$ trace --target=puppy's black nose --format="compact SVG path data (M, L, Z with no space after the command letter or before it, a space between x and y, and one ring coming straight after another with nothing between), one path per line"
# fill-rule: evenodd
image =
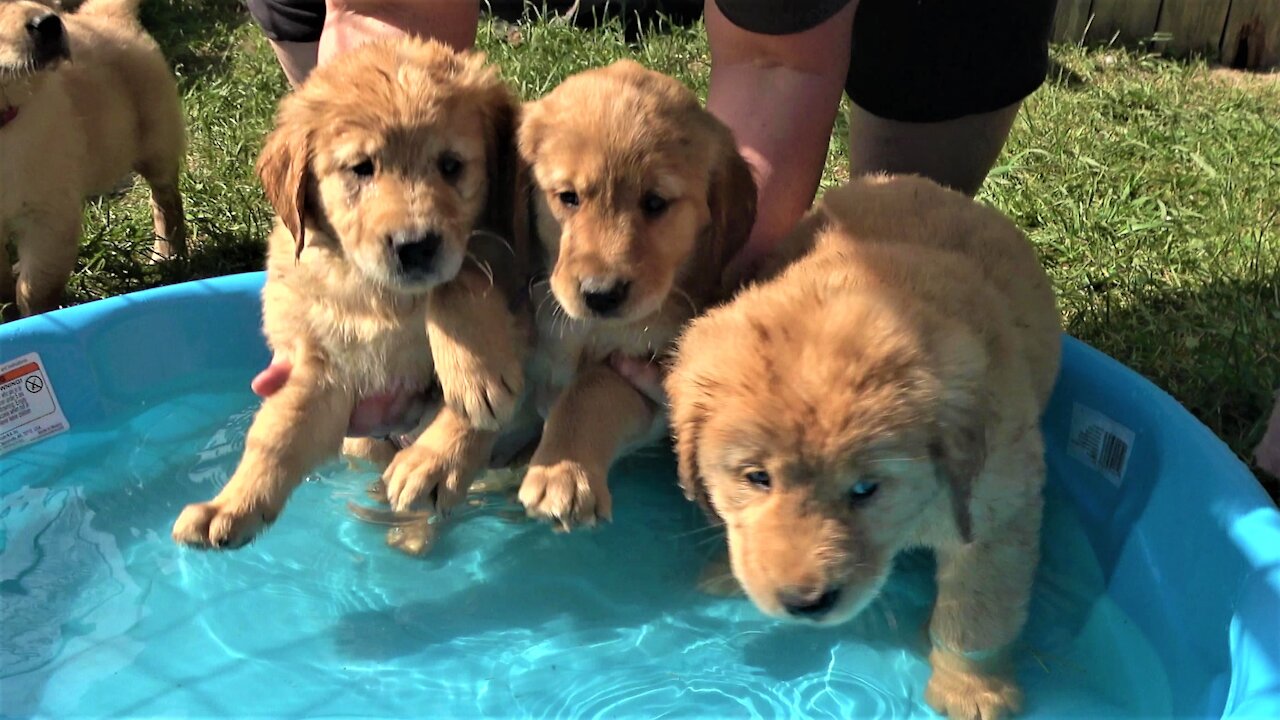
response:
M418 236L398 235L392 238L392 245L401 266L402 271L406 274L430 274L433 268L434 259L442 242L441 236L433 231Z
M625 301L628 295L630 282L613 278L604 278L590 277L582 280L580 286L583 300L588 309L598 315L608 315L617 310Z
M28 21L25 28L32 39L36 61L46 61L59 57L69 57L69 51L62 21L55 13L46 13Z
M839 588L786 588L779 592L779 599L787 613L793 616L811 619L819 619L829 613L836 605L840 596Z

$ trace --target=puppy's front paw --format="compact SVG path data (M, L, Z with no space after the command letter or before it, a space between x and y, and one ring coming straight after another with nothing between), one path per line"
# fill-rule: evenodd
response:
M592 473L577 462L562 461L550 466L529 466L521 485L518 496L529 516L555 522L560 530L570 530L575 525L593 526L599 521L611 520L611 496L603 473Z
M183 511L172 528L172 536L176 542L198 549L237 549L251 542L260 531L276 519L280 509L275 507L254 507L247 503L229 503L216 501L190 504Z
M509 422L514 415L524 387L524 376L522 364L516 353L494 353L501 356L485 360L458 349L448 358L438 357L436 369L445 400L455 411L464 416L473 428L496 431Z
M954 720L998 720L1019 712L1022 706L1022 693L1015 681L1001 673L988 673L977 664L935 648L931 651L930 660L933 670L925 691L926 702L936 711Z
M422 445L412 445L396 453L383 475L387 501L395 512L405 512L418 507L445 514L466 495L469 483L464 470L451 460L450 455Z

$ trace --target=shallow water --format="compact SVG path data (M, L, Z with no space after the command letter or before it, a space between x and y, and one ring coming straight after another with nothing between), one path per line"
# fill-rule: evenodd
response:
M385 528L355 520L345 506L362 501L372 474L331 463L298 490L276 525L254 545L228 554L179 550L168 531L184 503L209 498L235 467L255 402L247 391L188 396L146 410L118 426L76 429L0 461L0 713L6 716L89 717L211 715L242 717L394 716L599 717L934 717L921 698L928 672L919 633L932 598L931 562L925 555L905 557L882 599L851 624L833 630L798 627L766 619L745 599L712 598L696 591L698 574L720 540L677 492L671 458L656 449L617 465L613 478L615 523L599 531L558 535L537 524L513 522L498 500L447 524L430 556L413 559L385 547ZM1060 495L1050 490L1043 557L1019 664L1029 717L1168 716L1170 694L1164 670L1141 634L1104 594L1104 578L1077 521Z

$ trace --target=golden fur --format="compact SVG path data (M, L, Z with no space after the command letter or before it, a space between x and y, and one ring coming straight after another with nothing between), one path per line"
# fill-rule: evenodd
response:
M1017 708L1021 696L1011 676L1004 672L1002 653L1022 630L1038 549L1044 464L1039 419L1057 375L1061 329L1052 288L1026 236L999 213L920 177L881 177L860 180L828 193L798 227L781 256L798 258L772 279L744 290L736 299L693 322L681 339L667 383L683 487L725 523L733 573L758 608L771 615L833 624L852 617L875 597L900 549L926 545L937 552L939 594L928 630L934 644L927 701L954 718L993 718Z
M520 271L512 260L521 250L502 245L502 251L477 261L477 245L494 234L511 237L514 190L514 130L520 107L508 88L480 53L455 53L443 44L408 39L365 44L318 68L298 91L284 99L257 168L279 220L269 239L268 278L263 293L264 328L270 347L291 357L294 368L286 385L264 401L249 431L244 456L232 479L211 502L188 505L173 527L176 540L199 547L234 547L244 544L280 513L290 492L315 465L338 452L351 410L360 396L391 390L426 391L438 377L446 402L417 442L396 454L388 471L388 486L422 483L442 460L425 444L442 431L464 427L484 439L510 417L523 390L523 366L528 330L510 308Z
M731 132L701 106L693 92L673 79L627 60L572 76L545 97L527 107L519 132L519 151L532 172L534 225L549 273L548 281L533 284L538 335L529 370L537 408L547 421L518 496L531 515L556 522L563 528L610 518L611 500L606 481L610 463L628 448L660 437L666 430L666 416L606 363L608 355L665 356L683 324L721 296L721 272L745 242L754 219L755 187L748 167L737 151ZM585 300L586 292L618 282L628 283L624 300L608 312L594 312Z
M535 264L549 269L549 278L530 282L536 329L535 348L527 366L530 386L514 420L500 436L478 433L458 423L417 441L437 457L449 459L421 484L397 483L394 465L388 472L388 496L393 510L402 512L428 501L438 483L464 490L491 459L517 453L543 429L518 494L529 515L553 521L562 529L610 518L612 504L605 477L612 460L628 448L660 437L667 427L664 414L607 365L612 352L643 357L664 355L681 327L703 307L721 297L721 270L744 242L754 219L755 186L728 129L702 108L694 94L677 81L627 60L572 76L539 101L526 104L518 134L520 158L530 177ZM582 288L602 278L629 282L627 297L608 313L594 313L583 300ZM569 191L578 194L573 206L562 201Z
M77 257L84 198L107 193L130 172L140 172L151 188L157 255L165 257L185 251L185 233L178 179L185 141L182 112L175 81L157 45L138 24L134 0L88 0L77 12L60 14L68 57L41 51L28 25L45 16L58 15L51 5L29 0L0 0L0 112L17 110L11 122L0 127L0 289L0 304L14 303L23 316L56 309ZM20 268L16 278L2 238L13 235Z

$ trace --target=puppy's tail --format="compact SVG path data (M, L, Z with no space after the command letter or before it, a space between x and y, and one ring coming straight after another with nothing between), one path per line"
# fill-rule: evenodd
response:
M137 22L141 0L84 0L77 10L75 14L106 17Z

